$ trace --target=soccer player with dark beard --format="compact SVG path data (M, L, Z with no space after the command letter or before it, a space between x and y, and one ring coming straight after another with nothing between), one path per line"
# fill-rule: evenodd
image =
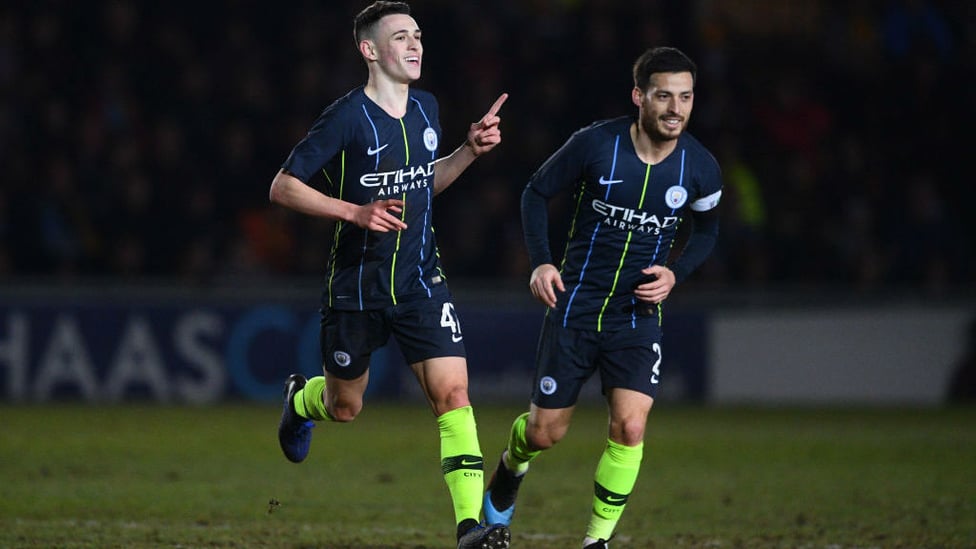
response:
M607 548L635 484L642 460L646 422L661 380L663 303L672 290L700 265L713 249L718 233L717 207L722 191L721 169L712 154L685 130L693 108L696 65L678 49L664 47L647 50L634 64L632 99L638 114L597 122L576 132L531 178L521 197L524 236L533 269L529 283L533 295L547 306L537 350L535 381L529 410L513 422L508 441L486 491L483 506L488 523L511 524L517 493L532 460L559 442L567 432L582 385L598 371L609 410L609 435L596 468L592 512L581 547L593 549ZM574 192L576 206L561 266L555 267L549 245L548 200L562 192ZM688 216L693 224L687 243L672 262L667 261L679 226Z
M431 207L434 196L446 189L479 156L493 149L501 140L498 112L508 95L502 94L481 120L471 125L464 143L449 155L438 158L441 133L435 96L410 87L420 76L423 53L420 30L406 3L377 1L355 16L354 38L368 69L368 81L328 106L288 157L271 184L270 200L302 213L337 220L322 299L321 347L324 375L308 379L295 373L285 381L284 404L278 432L280 446L288 460L298 463L307 458L314 421L350 422L360 413L369 377L368 367L371 354L394 336L436 416L440 435L440 465L451 497L457 526L458 548L508 548L510 535L507 526L480 523L483 482L483 461L468 392L466 353L460 323L439 261L432 223ZM321 173L324 193L313 187L309 181Z

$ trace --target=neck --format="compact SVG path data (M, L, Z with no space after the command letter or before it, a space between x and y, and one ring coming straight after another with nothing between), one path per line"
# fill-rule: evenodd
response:
M377 77L371 74L369 79L364 88L364 92L370 99L391 116L395 118L400 118L405 115L407 108L407 103L409 95L409 84L390 80Z
M634 122L631 126L630 134L636 152L639 158L644 162L648 164L656 164L662 161L675 150L678 138L666 140L656 140L649 135L643 130L638 122Z

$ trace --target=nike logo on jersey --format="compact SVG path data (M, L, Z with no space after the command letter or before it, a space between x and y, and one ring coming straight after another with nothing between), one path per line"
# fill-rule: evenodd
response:
M388 146L388 144L385 144L377 148L368 147L367 150L367 155L368 155L372 156L377 154Z
M463 336L458 334L452 334L451 338L453 343L454 341L455 343L460 342L463 338Z
M599 179L599 183L602 185L609 185L623 182L623 180L617 179L606 179L601 175Z

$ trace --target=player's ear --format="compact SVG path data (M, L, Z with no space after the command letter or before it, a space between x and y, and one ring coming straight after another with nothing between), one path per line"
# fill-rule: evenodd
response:
M632 103L639 108L641 104L644 93L639 87L635 86L632 90Z
M376 50L374 43L371 40L365 39L359 42L359 50L362 56L367 60L374 61L377 59Z

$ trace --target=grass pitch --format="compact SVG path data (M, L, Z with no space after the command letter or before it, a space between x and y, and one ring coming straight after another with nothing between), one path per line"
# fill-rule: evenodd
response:
M360 417L351 425L317 425L309 459L299 466L287 462L279 452L275 433L280 409L271 405L233 405L206 407L48 405L0 407L0 547L122 548L194 547L277 548L453 548L453 515L439 470L436 423L423 404L400 405L369 403ZM743 409L686 407L660 404L651 415L642 472L613 542L613 549L692 547L725 548L976 548L976 408L929 409ZM580 408L566 440L536 460L523 486L513 530L513 549L578 548L589 512L593 472L605 435L606 416L603 407ZM494 467L511 421L522 407L475 406L487 469Z

